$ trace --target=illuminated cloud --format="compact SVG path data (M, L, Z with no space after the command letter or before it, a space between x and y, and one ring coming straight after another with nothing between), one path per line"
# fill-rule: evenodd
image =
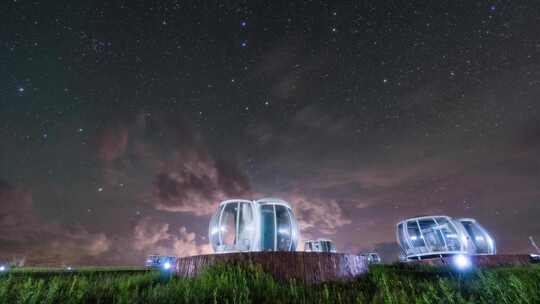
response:
M177 230L170 231L170 225L165 223L160 223L153 219L145 218L138 223L134 230L134 248L144 254L156 254L167 255L184 256L211 253L211 246L205 242L198 244L196 234L187 230L186 226L182 226Z
M250 191L249 181L234 162L214 158L207 149L200 135L191 128L188 122L164 113L157 113L153 115L138 115L135 119L120 123L101 132L101 137L97 140L99 157L104 161L103 176L107 183L117 185L121 183L134 185L144 194L143 198L158 211L188 213L203 217L212 213L217 202L228 197L242 196ZM154 141L152 136L147 135L156 133L163 140L167 140L168 144L164 145Z

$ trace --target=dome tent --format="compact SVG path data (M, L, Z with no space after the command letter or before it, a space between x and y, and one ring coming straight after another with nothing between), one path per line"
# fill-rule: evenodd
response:
M466 254L495 254L496 250L493 240L486 230L482 227L473 219L456 219L446 216L441 215L439 216L424 216L407 219L398 223L396 227L396 239L402 250L402 259L407 260L424 259L451 255Z
M219 206L216 212L212 217L209 227L209 240L214 251L218 253L252 251L295 251L297 247L299 236L298 226L290 205L286 202L280 199L272 198L263 198L265 199L254 200L234 199L222 201Z

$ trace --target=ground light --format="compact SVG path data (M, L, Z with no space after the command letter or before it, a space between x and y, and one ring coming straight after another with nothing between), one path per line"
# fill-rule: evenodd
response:
M462 254L458 254L453 257L452 262L455 268L456 268L460 271L465 271L471 268L472 267L472 263L470 257L467 256Z
M5 272L6 270L6 266L2 265L0 265L0 272Z
M163 266L163 269L168 271L169 269L170 271L171 266L170 262L165 262Z

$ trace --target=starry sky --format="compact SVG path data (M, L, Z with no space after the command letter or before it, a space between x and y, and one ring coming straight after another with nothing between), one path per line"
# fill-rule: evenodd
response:
M527 236L540 236L540 2L534 1L216 1L68 1L12 0L4 2L0 15L0 259L22 259L29 265L137 265L150 253L189 255L210 252L207 238L209 218L221 199L277 197L290 201L300 222L302 238L333 238L340 252L379 251L387 261L397 258L394 229L396 221L419 214L445 214L458 217L475 217L492 233L501 253L530 252Z

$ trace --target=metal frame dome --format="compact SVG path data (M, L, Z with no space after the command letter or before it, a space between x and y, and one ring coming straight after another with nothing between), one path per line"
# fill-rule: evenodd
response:
M454 219L448 216L442 215L424 216L406 219L400 222L396 225L396 239L401 248L403 260L414 260L461 254L493 254L496 252L494 242L488 232L473 219Z
M265 198L257 200L233 199L222 201L219 205L218 209L212 217L209 227L209 240L214 251L219 253L230 252L257 251L295 251L297 246L299 237L298 226L289 203L277 198Z

